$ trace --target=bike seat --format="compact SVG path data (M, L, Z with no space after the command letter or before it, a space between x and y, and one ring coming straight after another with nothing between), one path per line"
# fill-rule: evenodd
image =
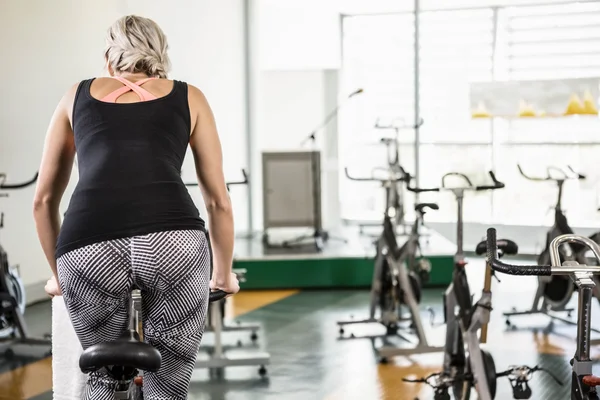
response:
M94 345L85 350L80 357L79 362L80 369L84 373L90 373L109 366L120 366L129 367L144 371L155 372L160 368L162 359L159 351L149 344L139 341L139 337L135 331L128 331L117 340L110 342L105 342Z
M501 252L502 255L516 255L518 252L518 245L514 242L510 240L506 239L498 239L497 242L497 247ZM486 239L477 245L475 251L477 255L481 255L487 253L487 244Z
M420 213L424 213L424 209L427 208L429 208L433 210L439 210L439 206L435 203L420 203L415 205L415 211L419 212Z

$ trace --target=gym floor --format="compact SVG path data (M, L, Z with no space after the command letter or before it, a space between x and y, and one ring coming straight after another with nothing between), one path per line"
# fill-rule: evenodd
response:
M336 321L346 319L351 315L359 318L367 313L368 292L352 290L334 291L246 291L233 298L228 305L227 314L243 322L255 322L261 325L258 343L272 355L267 378L261 380L255 367L239 367L228 369L222 379L209 378L207 371L196 371L191 385L189 399L215 400L310 399L337 400L366 399L423 400L431 398L431 390L422 385L404 383L401 378L426 376L440 368L442 354L434 354L395 359L387 365L377 365L370 340L361 339L340 341ZM539 365L549 369L565 383L561 388L548 375L539 372L532 378L533 399L548 400L569 398L570 370L568 362L575 349L575 327L559 323L548 335L542 331L548 324L547 317L521 317L511 319L516 328L507 328L502 312L515 306L528 307L532 299L536 278L509 277L501 276L501 283L494 282L492 319L490 325L487 348L492 352L498 372L513 364ZM51 359L0 361L0 399L15 400L24 399L51 400ZM29 308L26 315L32 333L39 335L50 330L50 303L40 303ZM477 299L483 283L483 259L473 258L467 267L472 291ZM436 321L441 321L441 289L426 289L423 296L422 309L428 306L434 308ZM498 381L497 399L512 399L509 382L505 378ZM248 333L226 333L223 342L235 344L240 338L245 346L251 343ZM442 342L444 326L429 327L430 340L436 345ZM355 326L352 331L357 335L367 332L367 328ZM206 333L203 343L210 344L212 334ZM428 324L430 314L423 312L424 321ZM371 327L371 331L381 331L380 327Z

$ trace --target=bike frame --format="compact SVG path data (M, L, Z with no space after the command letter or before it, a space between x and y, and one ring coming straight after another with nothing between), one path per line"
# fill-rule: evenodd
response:
M485 375L486 368L480 348L477 332L488 323L491 306L491 274L486 274L486 283L480 300L473 306L465 268L466 264L463 246L463 206L465 191L476 191L491 190L503 188L504 184L498 181L491 170L489 173L494 185L474 186L466 175L454 172L445 174L442 178L441 187L432 189L408 189L418 193L428 191L449 191L454 194L457 204L457 249L454 259L453 279L444 294L444 307L446 327L446 333L442 379L453 379L465 371L456 371L456 364L469 368L474 375L475 387L480 400L492 400L491 391L488 384L486 376L480 376L481 372ZM466 187L448 187L445 180L450 177L459 177L466 183ZM464 395L465 391L470 391L471 383L464 380L461 389L454 385L455 395ZM470 366L466 366L465 340L469 358Z
M480 400L492 400L491 392L485 373L486 367L480 350L478 332L482 327L487 326L490 318L491 300L491 276L486 277L486 286L483 291L480 299L475 305L471 304L471 297L465 269L467 264L464 257L463 240L463 205L465 189L461 188L451 189L457 201L457 253L455 253L453 278L444 295L446 323L446 336L443 367L444 374L448 376L454 376L452 362L458 358L466 362L465 343L469 357L470 369L474 377L475 387ZM464 381L462 392L470 391L470 385ZM455 312L458 306L459 312ZM481 372L485 374L480 376Z
M596 388L600 383L600 378L592 376L592 367L593 363L590 357L591 337L591 305L595 283L593 276L600 274L600 267L594 266L581 265L576 261L567 261L561 262L560 246L568 243L581 245L591 250L598 262L600 262L600 246L592 240L586 237L572 234L561 235L552 241L550 247L550 265L517 265L505 264L497 259L496 230L490 227L487 232L487 242L488 250L487 259L493 269L499 272L514 275L527 275L546 276L557 275L570 276L577 286L579 293L578 300L577 347L572 362L571 400L599 400Z
M406 242L400 248L398 258L388 258L389 247L388 242L391 236L395 237L395 233L389 216L385 215L384 226L384 234L377 240L375 265L372 285L380 286L382 277L384 272L384 266L386 262L390 269L393 277L407 274L399 281L403 282L404 278L409 282L408 272L413 270L415 265L417 256L416 253L420 249L418 229L423 219L423 215L417 212L417 217L411 229L411 232ZM371 293L370 312L370 318L375 319L377 306L379 301L379 292ZM394 316L390 315L381 315L381 320L392 322L399 322L403 320L400 315L399 307ZM409 283L410 294L408 297L415 298ZM399 305L402 302L398 298L395 304ZM402 287L403 292L407 289Z
M421 118L416 124L412 125L405 124L403 120L401 125L392 123L388 125L381 125L379 120L376 120L375 129L393 129L395 133L394 139L382 138L381 142L386 145L387 161L389 171L393 174L398 174L404 177L406 174L400 163L400 131L405 129L416 130L425 122ZM404 203L404 191L401 182L394 182L392 190L386 190L386 209L393 208L397 210L397 214L395 215L394 222L399 226L405 223L404 218L405 214Z

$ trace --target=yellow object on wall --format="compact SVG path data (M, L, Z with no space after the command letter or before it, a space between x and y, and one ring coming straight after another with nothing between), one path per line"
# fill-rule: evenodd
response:
M596 115L598 115L598 110L596 102L591 93L588 89L584 94L583 107L583 114Z
M518 116L521 117L536 117L537 115L535 110L532 105L527 103L525 100L521 100L520 103Z
M564 115L571 115L584 114L584 106L581 100L577 94L572 94L571 96L565 112Z
M491 115L487 110L484 103L480 102L475 110L472 111L472 118L489 118L492 116Z

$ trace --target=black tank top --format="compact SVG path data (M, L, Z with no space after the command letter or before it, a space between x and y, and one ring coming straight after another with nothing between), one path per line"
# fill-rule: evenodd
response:
M108 103L93 98L89 92L93 78L80 83L76 93L73 110L73 129L78 162L79 180L70 201L59 235L55 254L56 258L72 250L103 241L129 237L170 230L204 229L205 225L180 175L190 136L191 126L187 83L174 80L173 90L167 95L158 99L134 103Z

